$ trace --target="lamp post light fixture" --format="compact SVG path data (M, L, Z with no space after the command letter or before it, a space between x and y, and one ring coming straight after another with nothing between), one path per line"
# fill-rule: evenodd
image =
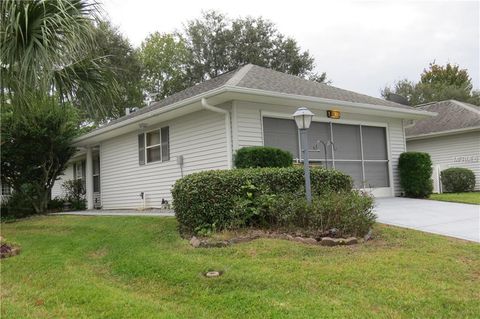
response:
M301 148L303 152L304 166L305 183L305 187L307 203L311 205L311 184L310 180L309 157L309 151L307 131L310 126L314 114L309 110L305 107L299 107L293 115L294 118L300 133Z

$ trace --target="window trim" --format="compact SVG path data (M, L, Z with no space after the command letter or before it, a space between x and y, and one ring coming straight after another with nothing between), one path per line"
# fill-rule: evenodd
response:
M144 142L144 151L143 149L144 155L144 164L140 164L140 162L139 161L139 166L150 165L154 164L167 162L170 161L171 156L170 155L170 128L167 124L167 126L164 126L149 130L142 133ZM162 143L162 132L161 132L163 128L168 128L168 139L167 143L169 154L169 159L167 160L164 159ZM158 160L152 161L148 161L147 149L158 147L160 151L160 159ZM153 145L147 146L147 134L152 132L158 132L159 136L159 144L155 144ZM137 152L139 152L139 147L137 144Z

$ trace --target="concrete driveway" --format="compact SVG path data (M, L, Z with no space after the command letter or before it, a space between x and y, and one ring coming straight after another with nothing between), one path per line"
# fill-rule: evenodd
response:
M376 203L375 212L378 217L377 221L381 223L403 227L467 240L471 241L480 242L480 205L475 205L445 202L429 200L402 198L377 198Z

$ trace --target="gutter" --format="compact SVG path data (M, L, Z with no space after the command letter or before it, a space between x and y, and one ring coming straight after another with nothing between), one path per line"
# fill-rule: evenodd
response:
M222 93L226 91L226 87L222 87L182 100L178 102L149 111L137 116L136 117L134 112L132 117L113 124L102 127L97 129L82 136L78 137L74 139L73 143L77 143L82 141L125 126L138 122L151 117L171 111L175 110L186 105L196 102L201 98L205 98L217 95Z
M255 89L241 87L228 85L225 85L218 88L180 101L167 106L164 106L130 118L121 121L95 130L77 138L72 142L77 143L102 134L143 120L164 113L175 110L189 104L217 95L224 93L236 93L270 97L274 97L293 100L301 100L316 103L320 103L359 108L369 110L375 110L432 117L437 115L437 113L422 110L408 109L391 106L385 106L336 100L323 98L306 96ZM226 110L218 109L224 111Z
M201 102L201 104L204 109L207 110L223 114L225 115L226 139L227 137L227 154L228 168L230 169L233 167L232 162L232 138L231 125L230 112L226 110L216 107L208 103L206 99L202 97Z

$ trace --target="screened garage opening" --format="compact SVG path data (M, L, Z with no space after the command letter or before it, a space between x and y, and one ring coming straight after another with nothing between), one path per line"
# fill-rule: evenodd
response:
M314 164L336 169L351 176L356 188L377 188L390 187L386 128L375 126L344 124L328 122L313 122L308 130L309 154L310 161ZM296 162L302 162L298 130L294 121L295 120L263 117L264 145L275 147L291 152ZM325 150L321 141L325 143L330 141L334 144L329 144Z

